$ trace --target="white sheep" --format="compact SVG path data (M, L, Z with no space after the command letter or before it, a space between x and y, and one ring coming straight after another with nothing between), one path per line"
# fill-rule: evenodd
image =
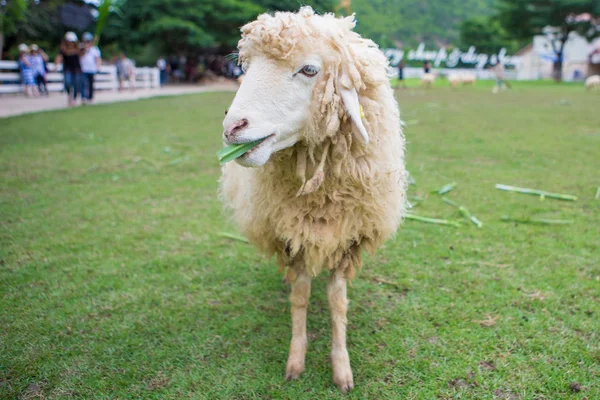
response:
M585 86L588 91L590 91L594 89L598 91L600 91L600 75L592 75L587 78L585 82Z
M462 85L475 85L477 78L476 73L466 71L461 74Z
M448 75L448 80L452 88L456 88L460 84L466 85L470 84L471 85L475 85L477 79L476 74L466 71L460 72L453 72Z
M435 74L431 73L424 73L421 78L421 85L424 87L430 88L434 82L436 78Z
M448 80L451 86L451 87L456 88L462 81L461 75L458 73L452 73L448 75Z
M222 172L220 194L243 233L258 249L267 254L276 254L280 266L286 269L286 280L291 283L292 336L286 370L286 379L295 379L304 371L307 346L306 315L312 278L324 270L330 272L327 290L332 322L332 342L331 359L334 383L344 392L353 388L353 378L346 343L347 307L346 284L362 264L362 250L372 252L396 232L405 212L407 176L404 165L404 142L398 108L386 73L387 59L372 41L362 38L352 30L355 25L354 16L338 19L332 14L316 15L310 7L302 7L298 13L281 12L260 15L257 20L242 27L242 37L238 44L240 61L247 72L223 122L225 144L232 144L264 139L262 143L235 161L224 165Z

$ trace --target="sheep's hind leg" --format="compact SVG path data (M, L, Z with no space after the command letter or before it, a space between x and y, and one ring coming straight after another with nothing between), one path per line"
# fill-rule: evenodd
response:
M347 296L346 280L342 270L335 270L332 274L328 282L327 289L327 294L330 307L332 323L332 344L331 359L333 371L333 378L334 382L342 392L346 393L354 387L353 378L348 352L346 346L346 330L347 320L346 316L348 303Z
M311 278L304 272L298 275L292 285L290 297L292 321L292 337L290 345L290 350L286 368L286 379L290 380L298 378L305 368L305 357L308 344L306 330L306 321L308 301L310 296L311 284Z

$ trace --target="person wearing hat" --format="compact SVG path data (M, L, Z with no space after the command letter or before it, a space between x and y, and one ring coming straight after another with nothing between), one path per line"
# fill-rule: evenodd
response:
M28 97L35 96L39 95L35 86L34 73L31 64L29 54L29 47L23 43L18 46L19 54L18 62L21 76L21 80L25 87L25 92Z
M40 94L48 95L46 74L47 74L46 62L48 61L48 57L45 52L41 49L34 43L30 48L31 52L30 59L31 68L33 69L35 81L37 85L38 90Z
M93 100L94 88L94 75L99 72L101 65L101 53L99 49L95 44L94 37L91 33L85 32L82 36L84 47L83 52L80 58L81 67L83 75L83 85L84 89L82 99L85 102L90 102Z
M77 35L73 32L67 32L62 43L61 42L60 52L57 56L55 61L57 70L59 65L62 65L63 71L65 90L68 96L68 106L75 106L78 94L81 94L82 84L82 73L80 61L80 52Z

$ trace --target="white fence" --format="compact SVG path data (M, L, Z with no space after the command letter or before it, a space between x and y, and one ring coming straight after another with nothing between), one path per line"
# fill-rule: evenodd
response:
M496 79L494 72L488 69L446 68L432 68L431 71L437 74L441 77L447 77L449 74L466 71L474 73L477 77L477 79L485 80L492 79ZM422 67L404 67L403 72L404 78L419 78L423 75L424 71ZM517 79L517 74L516 70L506 70L504 76L508 79L513 80ZM398 74L398 69L395 67L390 67L388 71L389 75L396 78Z
M25 92L21 80L18 63L14 61L0 61L0 94ZM119 84L115 66L111 65L103 65L95 78L94 90L114 90L118 89ZM145 67L141 68L135 68L135 78L134 82L135 88L155 88L160 86L160 78L158 68L152 68ZM47 86L49 91L60 91L64 90L63 75L60 67L57 72L54 63L48 63ZM130 81L125 81L123 85L126 88L130 88Z

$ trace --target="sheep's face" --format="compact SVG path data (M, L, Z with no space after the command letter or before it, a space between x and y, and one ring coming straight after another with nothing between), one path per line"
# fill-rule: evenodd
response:
M223 139L226 144L244 143L266 138L264 141L243 156L237 159L238 164L249 167L256 167L264 165L274 153L285 148L292 146L299 141L309 118L313 90L322 68L322 62L319 56L298 57L295 61L287 60L283 61L263 56L254 57L246 62L246 74L238 91L227 113L223 123L224 130Z

